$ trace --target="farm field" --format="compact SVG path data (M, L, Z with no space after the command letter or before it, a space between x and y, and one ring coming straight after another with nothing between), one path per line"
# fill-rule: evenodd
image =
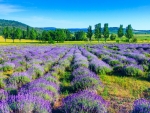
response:
M27 45L1 45L0 48L0 113L150 113L150 44L100 44L94 45L90 44L82 45L75 45L69 44L57 46L58 45L45 45L37 46L33 44Z

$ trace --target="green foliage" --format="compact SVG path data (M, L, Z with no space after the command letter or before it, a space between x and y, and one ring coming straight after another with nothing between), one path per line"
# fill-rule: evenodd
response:
M13 44L16 37L16 28L14 26L11 30L10 28L10 37L13 41Z
M34 30L36 29L31 29L30 34L30 38L31 40L35 40L37 35L36 31Z
M54 44L56 42L51 38L53 37L48 37L48 43L50 44Z
M14 68L8 65L4 66L3 67L3 71L5 72L14 70L12 69Z
M130 42L135 43L138 41L136 37L132 37L134 38L131 38Z
M77 31L79 32L75 32L74 36L75 34L74 39L76 41L82 41L86 39L86 33L83 31Z
M129 39L133 38L133 30L131 26L132 25L128 25L126 29L126 33L125 36Z
M115 40L116 39L116 35L115 34L111 34L110 39L111 40Z
M0 89L5 87L5 84L2 78L0 78Z
M129 39L125 37L124 37L120 40L123 42L129 42Z
M93 34L92 30L92 26L90 26L88 27L87 36L91 42L91 40Z
M61 42L61 43L65 41L66 37L66 34L64 29L56 29L55 34L55 39L57 42Z
M123 30L123 25L120 25L120 26L117 33L118 33L118 37L120 38L124 35Z
M13 76L9 78L9 83L13 84L17 84L18 87L20 87L25 84L31 81L30 78L29 78L25 76L19 75L21 76L13 77Z
M27 39L30 39L30 29L28 25L26 29L27 33L26 31L27 35L26 33Z
M127 67L123 69L123 73L128 76L139 77L140 77L144 76L144 72L141 70L137 68L133 67L129 66L131 67Z
M116 38L116 42L119 43L120 41L120 39L118 38Z
M21 41L22 32L21 29L17 28L15 31L15 37L21 40L19 41Z
M2 32L3 32L3 35L5 39L5 43L6 41L6 39L9 38L10 34L10 31L8 27L5 27Z
M100 40L101 36L101 24L99 23L100 24L96 24L95 27L95 33L94 31L95 35L95 38L99 40L98 41Z
M106 87L105 86L102 94L102 96L107 97L108 95L108 88Z
M105 23L104 26L103 35L105 39L105 43L108 37L109 39L109 34L108 23Z
M119 60L112 60L108 63L112 66L114 66L121 63L120 62Z
M147 78L148 76L148 81L150 81L150 73L149 71Z
M73 83L72 86L72 87L74 91L83 90L88 88L91 89L92 87L92 89L95 88L97 89L99 85L98 79L97 81L95 78L85 77L86 78L81 78L80 80ZM93 86L94 86L95 87L93 87Z

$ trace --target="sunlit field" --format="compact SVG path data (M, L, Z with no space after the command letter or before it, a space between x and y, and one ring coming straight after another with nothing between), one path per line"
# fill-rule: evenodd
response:
M149 113L150 85L150 44L99 44L93 45L89 44L85 45L54 45L43 45L39 46L32 44L24 44L22 45L4 45L0 46L0 105L1 109L0 110L3 113L21 113L24 111L25 113L29 111L39 113L83 113L126 113L130 112L137 113L142 109L145 113Z

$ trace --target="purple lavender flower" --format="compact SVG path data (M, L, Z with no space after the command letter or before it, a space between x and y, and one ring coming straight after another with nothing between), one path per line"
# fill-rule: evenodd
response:
M94 93L87 90L84 90L66 97L66 98L63 99L63 106L61 108L62 111L66 113L84 113L82 112L86 113L84 112L89 113L107 113L107 108L108 104L103 98L99 96Z
M150 113L150 101L143 99L139 99L135 101L134 100L133 109L132 113Z

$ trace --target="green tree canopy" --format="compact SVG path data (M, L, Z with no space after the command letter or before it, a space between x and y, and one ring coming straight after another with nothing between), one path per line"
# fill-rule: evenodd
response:
M75 39L73 40L80 41L86 40L86 33L83 31L77 31L77 33L76 31L74 35Z
M22 30L18 28L15 30L15 37L19 39L21 42Z
M108 23L105 23L104 26L103 35L105 39L105 43L108 37L109 39L109 34Z
M6 27L4 28L2 34L3 32L3 36L4 38L6 43L6 39L10 36L10 31L8 27Z
M31 40L35 40L37 35L36 36L36 31L33 29L31 29L30 34L30 38Z
M124 34L123 29L123 25L120 25L120 26L117 33L119 38L121 38Z
M115 40L117 36L115 36L117 35L113 33L112 35L111 33L110 40Z
M99 40L98 41L100 40L101 36L101 24L99 23L100 24L96 24L95 27L95 33L94 31L95 35L95 38Z
M90 26L88 27L87 36L89 39L91 41L93 33L92 30L92 26Z
M131 26L132 25L128 25L126 29L126 33L125 36L129 39L133 38L133 30Z

